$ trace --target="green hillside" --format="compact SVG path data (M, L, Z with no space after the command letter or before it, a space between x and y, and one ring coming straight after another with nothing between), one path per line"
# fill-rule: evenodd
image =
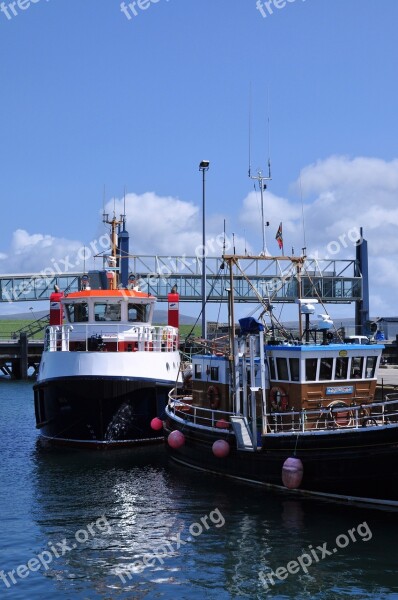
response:
M22 320L18 319L12 320L4 319L0 319L0 339L12 339L14 333L20 329L29 325L34 320ZM39 338L39 339L43 337L43 334L35 334L35 339Z
M0 319L0 339L11 339L16 332L22 328L27 326L35 320L14 319L16 320L4 319ZM192 330L192 325L185 325L180 325L180 336L183 340ZM200 336L201 329L200 325L196 325L192 334L195 338L196 337ZM44 336L44 331L36 334L32 339L42 339Z

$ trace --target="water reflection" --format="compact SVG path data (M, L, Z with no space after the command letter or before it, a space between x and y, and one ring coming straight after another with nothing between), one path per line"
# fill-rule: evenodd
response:
M47 450L37 447L35 454L35 503L32 509L32 516L41 528L44 540L55 541L66 539L73 543L78 530L87 530L88 526L104 515L111 529L111 534L90 536L87 541L53 562L46 575L60 582L67 579L90 581L101 594L112 581L117 584L119 580L114 573L120 564L143 552L149 545L170 535L177 517L173 506L164 466L166 458L163 452L157 448L133 451L123 450L106 453L95 452L75 453Z
M397 600L398 592L394 553L385 550L395 544L396 514L289 497L215 478L170 464L163 450L155 447L139 451L123 450L106 453L95 452L75 453L35 449L33 456L35 502L31 508L32 517L41 531L42 546L65 539L73 542L77 531L85 529L104 514L111 528L111 533L92 536L84 543L52 562L45 574L52 584L55 593L66 598L153 598L162 597L230 599L253 598L335 599L344 598ZM337 535L344 534L364 521L368 523L373 537L368 543L359 539L309 567L308 572L291 573L283 582L276 578L268 593L259 575L274 571L326 542L333 549ZM208 516L217 509L225 519L225 524L218 526ZM163 548L160 561L152 556L158 548ZM149 555L153 558L143 568L144 558Z

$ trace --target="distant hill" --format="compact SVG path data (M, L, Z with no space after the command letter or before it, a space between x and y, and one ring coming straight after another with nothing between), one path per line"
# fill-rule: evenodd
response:
M153 322L156 324L163 324L167 323L168 317L168 310L155 310L154 315ZM180 313L179 317L179 321L181 325L194 325L197 319L184 314Z
M4 321L29 320L36 320L41 318L49 314L49 310L34 311L34 314L30 311L28 312L0 315L0 320Z

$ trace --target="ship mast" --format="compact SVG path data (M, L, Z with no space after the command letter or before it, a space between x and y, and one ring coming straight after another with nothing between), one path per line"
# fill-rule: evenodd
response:
M259 170L257 176L252 176L250 167L249 169L249 175L250 179L258 181L259 183L261 202L261 216L262 238L262 254L265 256L269 255L266 245L265 227L269 225L269 223L265 222L264 215L264 202L263 191L267 188L265 181L271 181L271 166L269 160L268 165L268 176L264 176L261 170Z
M108 266L109 270L113 272L113 276L110 280L110 290L117 289L119 284L118 268L117 263L118 255L117 257L118 245L117 227L125 223L125 215L121 215L120 220L116 219L115 213L110 221L108 213L103 212L103 223L107 224L111 226L111 232L110 236L111 242L111 251L108 257Z

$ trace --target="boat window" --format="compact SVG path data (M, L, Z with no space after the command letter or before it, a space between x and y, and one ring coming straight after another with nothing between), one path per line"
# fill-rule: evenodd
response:
M285 358L278 357L277 359L276 357L277 367L278 379L281 380L289 380L288 368L287 363L287 359Z
M348 377L348 357L336 357L336 362L335 379L340 379L340 380L349 378Z
M194 371L195 379L201 379L202 377L202 365L200 364L195 364L195 369Z
M271 380L275 380L276 378L276 372L275 367L274 358L269 358L270 377Z
M290 364L290 368L291 380L294 381L299 381L299 359L297 358L290 358L289 360Z
M211 367L210 370L210 379L214 381L218 381L219 379L219 367Z
M306 380L309 381L315 381L316 379L317 365L317 359L315 358L309 358L305 360L306 366Z
M362 378L363 364L363 357L353 357L351 361L351 366L350 377L351 379L355 379Z
M377 356L368 356L366 362L366 372L365 374L366 378L372 378L374 377L377 360Z
M128 303L128 322L147 322L147 313L148 305L144 304L140 304Z
M333 358L322 358L320 361L320 366L319 379L322 380L331 380L332 378Z
M70 323L88 322L88 305L84 301L80 303L67 303L66 306L67 318Z
M94 303L94 309L95 321L121 321L121 305L118 303Z

